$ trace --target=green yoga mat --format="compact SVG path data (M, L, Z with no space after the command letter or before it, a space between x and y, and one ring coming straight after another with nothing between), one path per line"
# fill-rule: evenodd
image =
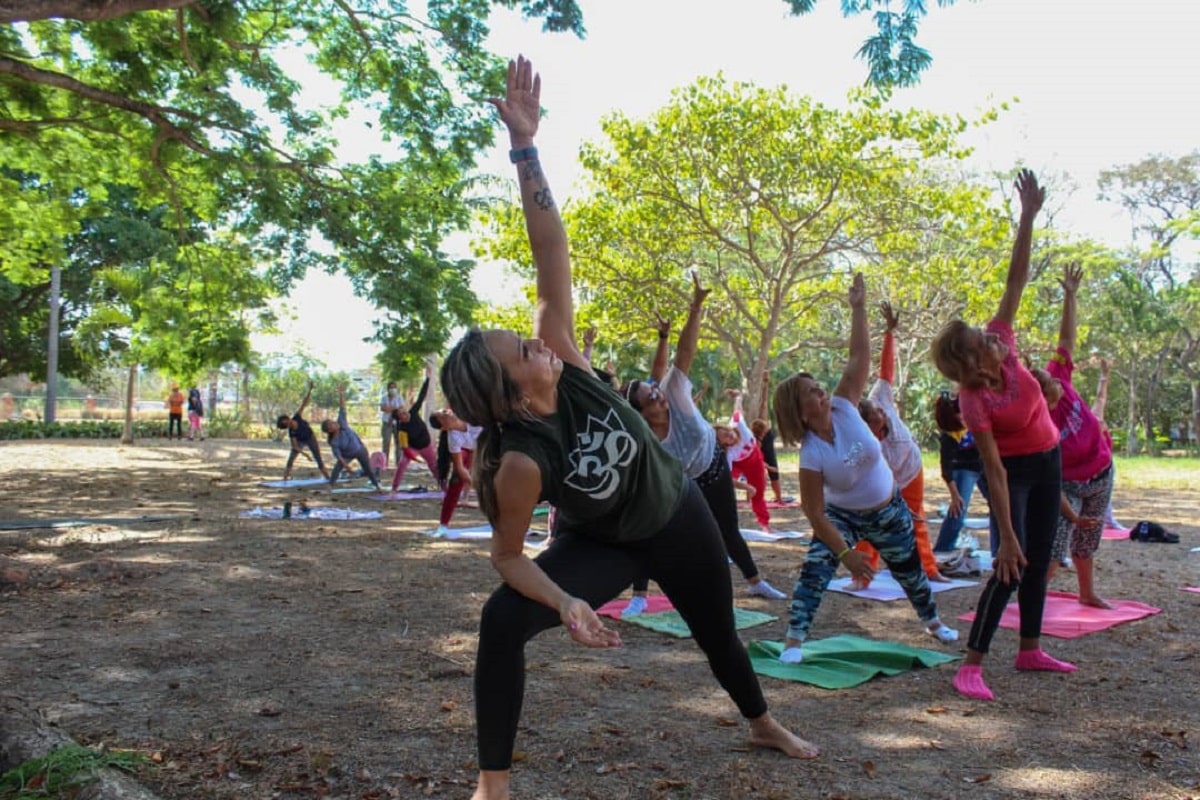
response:
M692 635L689 628L676 610L662 612L641 614L630 617L622 617L622 621L680 638L687 638ZM760 612L747 610L734 607L735 627L740 630L764 624L778 619L776 616Z
M896 675L920 667L932 667L957 660L961 657L893 642L872 640L851 635L839 635L824 639L806 641L802 648L804 659L801 664L784 664L777 659L783 648L783 643L775 641L750 642L748 649L754 671L759 674L784 680L805 682L827 689L841 689L856 686L880 675Z

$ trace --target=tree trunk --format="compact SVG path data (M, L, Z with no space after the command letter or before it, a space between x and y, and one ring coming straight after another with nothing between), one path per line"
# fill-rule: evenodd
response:
M130 368L126 391L124 430L121 442L124 444L132 444L134 441L133 430L133 412L135 389L139 367L135 362Z
M249 372L248 368L243 368L242 381L240 396L240 414L244 420L248 420L250 416Z
M215 412L217 405L217 385L216 378L218 377L217 373L209 373L208 395L207 404L205 411L208 416L212 416Z
M1190 447L1193 435L1200 434L1200 381L1194 380L1191 383L1192 407L1189 428L1185 435L1184 447Z
M1137 429L1137 354L1135 350L1130 370L1128 389L1128 402L1127 417L1125 426L1126 438L1125 452L1128 457L1136 454Z
M49 303L48 348L45 406L43 418L46 423L56 422L59 343L60 296L61 288L61 266L56 264L51 267L51 283Z

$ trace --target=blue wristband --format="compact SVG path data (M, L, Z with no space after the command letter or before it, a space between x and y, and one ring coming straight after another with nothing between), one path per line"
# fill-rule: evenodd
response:
M538 159L538 151L536 147L531 146L526 148L510 150L509 156L511 163L515 164L525 161L532 161Z

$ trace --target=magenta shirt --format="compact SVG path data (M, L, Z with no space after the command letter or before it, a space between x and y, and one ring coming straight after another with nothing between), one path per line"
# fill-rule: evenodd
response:
M1059 432L1050 416L1039 383L1029 370L1021 363L1013 329L1008 323L993 318L984 330L995 333L1008 348L1008 352L1000 368L1005 389L997 392L988 388L970 389L960 386L959 401L963 421L972 433L991 432L1001 456L1016 456L1042 452L1052 449L1059 443Z
M1069 352L1059 347L1055 355L1048 361L1046 368L1050 375L1061 382L1063 395L1054 409L1050 411L1052 421L1059 427L1063 479L1073 481L1088 481L1107 469L1112 463L1111 441L1104 434L1101 423L1074 388L1070 380L1075 367Z

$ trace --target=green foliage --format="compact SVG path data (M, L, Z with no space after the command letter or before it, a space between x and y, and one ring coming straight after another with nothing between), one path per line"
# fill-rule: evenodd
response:
M889 0L840 0L843 16L848 17L870 13L878 32L866 40L856 55L868 62L869 71L867 82L877 87L908 86L918 83L922 72L932 64L932 56L915 42L920 21L927 15L927 0L905 0L894 4ZM812 12L817 0L786 0L793 14L799 15ZM936 0L939 7L951 6L956 0ZM893 5L900 6L901 10L893 11Z
M304 414L306 419L316 419L316 413L323 409L331 409L334 415L338 407L337 386L342 385L347 386L348 406L352 401L351 388L353 384L349 375L344 372L315 374L309 369L293 368L259 369L253 373L250 384L250 395L252 399L252 418L254 423L268 426L272 436L279 437L275 424L279 416L284 414L291 416L296 412L304 398L310 379L313 383L313 392L309 405Z
M179 239L175 265L158 265L123 284L115 275L105 275L105 289L120 294L126 305L112 314L108 331L128 325L144 338L134 358L172 370L193 371L197 358L182 345L192 341L207 353L246 349L237 327L209 325L197 338L195 307L182 308L181 292L251 288L232 280L241 271L284 292L312 266L348 273L357 291L386 310L376 329L389 370L404 375L427 353L440 349L451 327L465 322L475 301L466 284L470 265L450 259L439 248L446 235L469 224L470 171L495 134L494 116L483 100L503 89L504 61L486 52L488 0L439 0L423 4L381 0L353 7L337 0L287 0L267 6L246 0L154 8L128 13L119 5L79 1L59 18L35 17L41 7L22 3L0 9L0 160L9 170L0 176L0 275L20 287L43 284L49 266L69 256L69 242L115 186L125 186L143 209L167 208ZM498 0L498 4L544 20L546 29L584 32L575 0ZM381 140L379 151L339 156L338 128L354 112ZM307 59L331 90L328 101L307 97L292 65ZM162 319L183 311L190 335L183 340ZM37 187L23 186L21 175L37 175ZM202 242L185 235L203 229Z
M38 420L10 420L0 422L0 440L47 439L120 439L124 431L124 422L112 420L90 420L46 422ZM166 419L157 421L151 420L137 420L134 424L134 434L136 438L152 438L166 435Z
M571 245L580 327L597 324L602 342L650 342L657 312L682 324L690 292L687 274L693 268L714 291L706 304L701 346L718 345L736 365L754 406L763 376L784 365L839 372L845 353L825 366L812 351L843 348L848 319L844 297L850 271L865 270L872 298L893 297L903 311L919 309L928 322L912 346L919 349L966 297L972 311L993 304L1003 285L995 267L1007 257L1008 221L988 205L989 190L968 180L941 176L968 152L957 141L969 123L962 118L887 108L879 98L860 93L849 110L835 110L780 88L768 89L707 77L674 93L671 102L644 121L615 115L603 121L606 145L585 145L580 156L590 179L591 195L563 210ZM490 218L494 237L481 245L480 255L512 262L519 273L533 277L523 225L517 212L502 208Z

